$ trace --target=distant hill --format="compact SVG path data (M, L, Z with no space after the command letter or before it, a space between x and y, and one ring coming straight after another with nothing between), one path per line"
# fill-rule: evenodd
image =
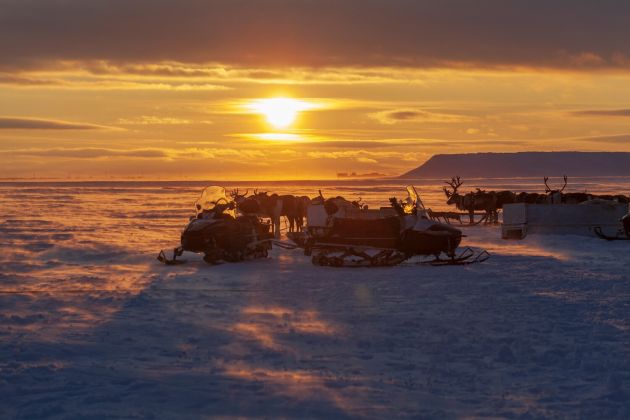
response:
M482 153L460 154L441 154L435 155L422 165L400 176L399 178L449 178L455 175L469 178L478 177L496 178L513 177L558 176L562 175L575 176L630 176L630 153L620 152L520 152L516 153Z

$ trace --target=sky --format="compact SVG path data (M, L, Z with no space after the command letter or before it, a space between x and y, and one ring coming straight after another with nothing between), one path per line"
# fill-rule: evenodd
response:
M377 173L393 177L412 169L438 153L578 150L583 151L630 151L630 2L618 0L588 1L583 0L527 1L505 0L177 0L0 0L0 178L143 179L221 179L232 180L336 178L338 172Z

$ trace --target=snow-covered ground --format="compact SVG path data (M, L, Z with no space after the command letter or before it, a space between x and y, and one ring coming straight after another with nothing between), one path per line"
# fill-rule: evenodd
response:
M482 264L460 267L426 267L409 263L390 268L346 269L313 266L301 252L275 249L269 259L209 267L193 254L186 265L166 268L153 259L159 248L175 245L200 185L112 184L0 184L0 418L90 418L317 417L418 418L497 417L630 418L630 243L575 236L531 236L522 241L503 241L497 227L466 228L465 244L488 249L493 257ZM402 198L400 185L329 186L324 193L362 196L369 204L383 203L395 192ZM420 188L426 203L437 209L442 201L439 182ZM628 181L591 182L589 190L628 189ZM269 189L315 194L317 186L272 185Z

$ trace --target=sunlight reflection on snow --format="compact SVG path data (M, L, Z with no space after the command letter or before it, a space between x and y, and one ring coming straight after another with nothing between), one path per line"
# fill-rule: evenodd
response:
M264 347L277 350L291 350L279 341L283 341L276 336L295 334L309 334L330 335L338 333L339 329L324 321L319 318L319 313L311 310L301 311L280 307L248 306L241 311L244 317L243 321L235 323L231 328L238 333L243 334L260 342Z
M279 370L248 365L243 363L236 363L223 365L224 373L228 376L249 381L259 381L272 388L278 394L301 400L316 399L321 398L329 400L334 403L337 407L347 412L351 412L355 405L351 400L333 387L327 386L327 376L316 373L306 372L302 370ZM353 391L361 393L359 384L363 381L361 377L348 377L347 381L358 384Z

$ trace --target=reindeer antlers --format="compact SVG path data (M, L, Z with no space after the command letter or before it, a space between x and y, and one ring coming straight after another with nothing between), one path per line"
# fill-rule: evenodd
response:
M546 188L545 191L547 193L555 191L551 189L548 185L548 177L544 177L544 183ZM564 175L563 180L564 178L564 184L561 189L557 190L558 192L562 192L565 188L566 187L568 182L568 178L567 175Z
M239 194L239 189L237 188L235 189L234 189L230 192L230 196L234 198L241 197L246 197L248 193L248 188L244 194Z
M457 177L452 177L451 181L445 181L445 183L453 188L453 193L456 193L457 189L463 184L463 181L461 181L460 176L455 176Z

